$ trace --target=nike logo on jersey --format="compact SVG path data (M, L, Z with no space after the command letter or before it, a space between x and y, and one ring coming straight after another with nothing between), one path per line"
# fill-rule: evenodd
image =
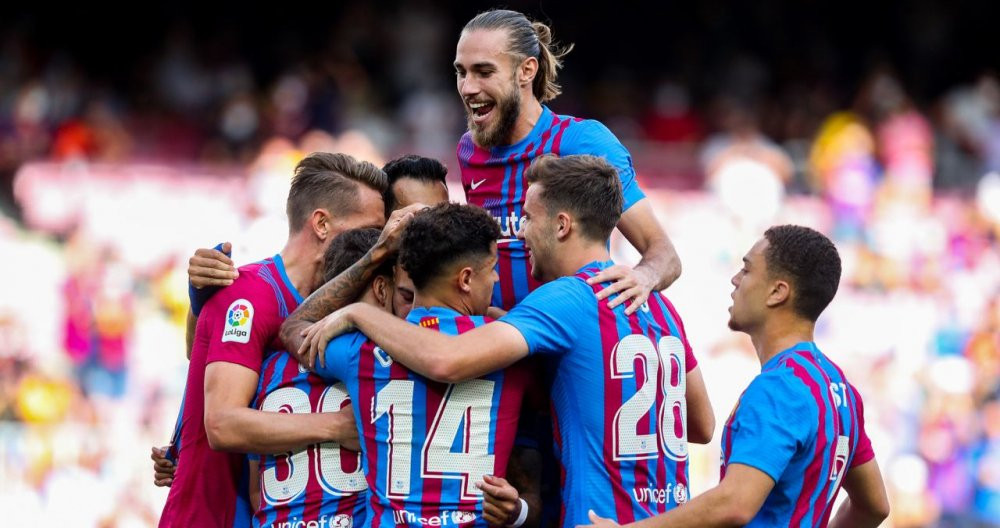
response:
M470 185L471 189L475 190L482 184L486 181L485 177L484 179L477 181L472 181Z

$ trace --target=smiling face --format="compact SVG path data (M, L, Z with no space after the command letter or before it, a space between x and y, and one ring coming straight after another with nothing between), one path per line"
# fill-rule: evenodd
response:
M468 126L477 145L487 148L508 144L520 111L521 97L517 80L517 65L513 57L508 51L508 31L499 30L475 30L463 32L458 43L454 65L456 73L457 87L468 116Z
M743 258L743 266L731 279L734 289L731 295L734 304L729 308L730 314L728 325L732 330L749 333L761 325L766 315L767 305L767 299L771 292L773 283L766 266L765 252L768 246L767 238L762 238L755 244Z
M542 184L536 183L530 185L525 195L525 204L523 208L523 218L518 236L525 241L525 247L529 254L529 261L531 265L531 275L535 279L544 283L559 277L549 268L554 253L555 241L555 219L549 216L541 197Z

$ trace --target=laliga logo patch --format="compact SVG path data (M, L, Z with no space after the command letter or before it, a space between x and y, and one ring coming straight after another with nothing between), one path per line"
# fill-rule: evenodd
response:
M687 502L688 496L685 484L678 483L674 489L674 493L673 491L675 502L678 504L683 504Z
M254 311L252 304L245 299L238 299L231 304L227 312L225 328L222 337L222 342L227 342L248 343L251 331Z
M329 526L333 528L353 528L353 520L352 516L345 514L338 514L330 521Z

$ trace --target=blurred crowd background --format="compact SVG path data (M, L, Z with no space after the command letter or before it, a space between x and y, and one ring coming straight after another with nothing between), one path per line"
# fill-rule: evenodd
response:
M294 163L311 151L343 151L379 164L406 152L436 157L448 164L453 197L462 198L454 147L465 125L450 63L461 24L491 4L456 2L346 2L309 11L242 5L148 6L125 23L117 7L71 6L49 14L4 6L0 24L0 508L9 526L154 526L167 492L153 486L148 448L168 442L186 376L182 323L187 309L185 263L194 249L231 239L238 264L276 253L285 236L284 199ZM507 6L552 22L557 40L576 43L561 77L566 92L550 105L554 112L601 119L631 150L640 181L680 253L685 272L667 294L679 308L700 361L721 426L745 384L760 370L748 340L726 329L731 278L743 254L770 224L792 222L814 226L835 238L845 264L840 294L820 320L817 341L846 371L866 399L866 421L893 500L892 526L1000 526L1000 79L993 27L1000 11L996 2L732 2L708 0L685 5L588 7L575 2L507 2ZM693 450L693 493L701 492L718 479L718 443ZM616 240L614 251L620 260L635 259L633 250Z

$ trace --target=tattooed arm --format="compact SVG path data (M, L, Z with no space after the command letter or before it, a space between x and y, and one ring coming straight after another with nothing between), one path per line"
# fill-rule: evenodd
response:
M393 212L386 223L378 242L360 260L312 293L284 322L280 331L281 339L288 351L296 354L301 363L304 358L297 353L303 344L304 333L307 328L330 313L356 300L370 281L376 269L388 258L396 252L403 230L414 213L426 207L421 204L414 204Z

